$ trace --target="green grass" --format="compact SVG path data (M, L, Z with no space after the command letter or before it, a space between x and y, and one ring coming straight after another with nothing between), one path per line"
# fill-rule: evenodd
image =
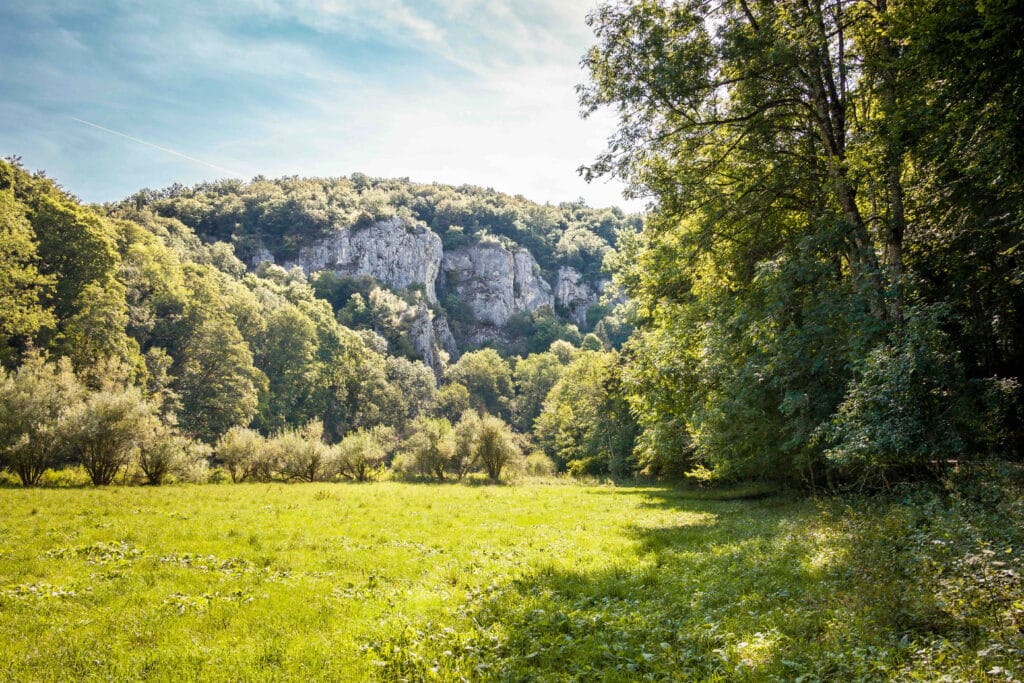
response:
M369 485L220 485L140 488L0 490L0 678L7 680L630 680L938 680L1010 680L1024 675L1024 589L1020 581L1022 527L1004 506L973 506L934 494L879 500L790 501L781 497L722 499L661 487L586 487L567 484L500 487L382 483Z

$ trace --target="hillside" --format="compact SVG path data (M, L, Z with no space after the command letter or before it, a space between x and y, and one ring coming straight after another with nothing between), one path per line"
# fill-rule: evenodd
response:
M595 331L607 345L618 345L625 337L617 318L606 319L612 308L601 303L611 278L601 269L605 255L615 247L619 232L639 230L640 219L615 209L592 209L580 203L542 205L487 189L370 178L357 174L347 178L316 179L312 178L256 179L250 182L227 181L138 193L113 210L128 217L142 211L181 221L207 243L228 242L251 269L264 273L269 265L302 269L318 293L355 327L374 329L388 337L393 349L423 359L439 373L443 365L441 351L454 360L464 351L492 344L507 352L543 351L558 337L579 343L579 334ZM409 300L410 310L399 316L399 329L390 329L381 315L360 315L358 293L365 305L376 284Z
M422 203L419 216L452 206L476 193L507 217L508 232L533 245L538 256L509 237L490 233L482 204L444 231L447 242L395 199L369 212L379 192L354 193L349 218L338 218L342 200L330 200L319 214L308 194L299 202L298 187L346 188L355 181L256 181L222 197L221 205L240 205L231 236L210 227L227 209L199 211L213 196L203 189L144 194L108 207L83 206L41 173L29 174L14 161L0 163L0 239L9 286L0 300L0 448L7 468L27 485L37 484L49 470L71 464L85 466L94 483L108 483L118 474L158 483L166 477L206 480L205 467L240 480L376 478L389 466L395 475L442 479L484 470L496 480L507 463L551 472L555 467L581 473L626 475L632 471L633 422L617 389L620 357L615 348L631 330L615 308L598 304L599 258L611 252L616 230L627 229L636 219L580 206L544 207L488 191L394 184L437 200ZM485 432L495 437L501 462L488 464L477 442ZM521 217L547 215L547 233ZM578 303L584 330L565 320ZM563 297L568 273L581 300ZM296 195L289 201L267 199L274 188ZM519 456L537 445L541 449L530 462ZM205 239L171 213L195 222ZM96 429L110 429L96 444Z

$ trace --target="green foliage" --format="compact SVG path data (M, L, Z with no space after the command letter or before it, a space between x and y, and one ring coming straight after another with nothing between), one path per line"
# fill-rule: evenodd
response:
M396 437L393 429L389 427L379 426L371 429L361 429L348 434L336 447L338 472L343 478L358 482L373 481L384 471L385 462L393 448Z
M121 363L129 368L129 381L136 384L145 377L146 367L137 341L127 335L128 315L123 286L114 279L103 283L95 282L87 284L82 290L76 312L64 321L61 332L55 342L56 350L70 359L77 372L89 386L96 388L103 384L103 377L97 375L96 370L108 362Z
M419 361L411 361L403 357L389 356L385 362L385 375L388 385L388 394L389 400L383 422L402 432L408 428L410 422L427 413L437 400L436 378L432 370Z
M317 332L313 321L293 305L285 305L271 313L267 318L260 358L257 364L266 376L268 384L274 387L273 391L262 392L263 403L260 407L256 423L266 432L278 431L288 425L300 424L314 416L310 414L313 392L316 387L316 354L318 350Z
M147 445L147 440L159 433L152 427L157 420L157 407L145 399L139 390L133 387L123 388L109 386L97 391L90 393L81 401L70 406L62 412L56 426L58 437L67 453L87 471L93 484L98 486L111 484L115 476L128 465L136 450Z
M153 419L147 425L150 433L143 435L138 455L138 465L145 476L148 484L159 485L164 484L168 476L175 475L186 479L190 477L189 460L193 455L190 441L177 434L164 423Z
M510 319L506 327L510 334L521 339L520 343L512 347L512 351L521 351L525 353L539 353L545 351L556 341L563 340L575 346L579 345L581 341L581 336L576 325L561 321L550 306L542 306L531 311L514 314Z
M25 215L27 209L15 199L12 190L0 188L0 282L6 283L0 290L0 364L10 367L16 358L17 351L36 336L44 328L51 328L57 323L52 313L43 306L43 301L56 279L40 274L38 266L39 261L34 232Z
M402 446L406 457L398 468L406 473L426 478L435 478L439 481L443 481L455 451L456 443L451 425L445 418L423 418L418 420L413 426L411 435Z
M462 384L469 392L471 407L480 412L500 416L508 416L513 390L511 369L506 361L494 349L483 349L463 354L456 363L445 370L445 378L446 382Z
M514 424L522 432L528 432L532 429L534 421L540 413L545 399L552 388L561 376L565 366L557 355L551 352L530 355L517 361L513 373L515 396L513 413L515 417Z
M588 333L583 339L580 345L580 348L585 351L600 351L604 350L604 345L600 338L595 333Z
M311 482L329 479L335 474L336 464L335 460L337 453L323 442L323 423L318 420L313 420L298 428L287 429L279 433L267 442L267 447L273 454L281 475L287 480Z
M520 439L502 419L492 415L485 415L480 421L477 431L477 457L484 471L492 482L500 480L502 472L507 468L515 464L522 454Z
M975 383L1018 388L1022 326L1011 290L1019 284L1020 199L1024 183L1018 139L1020 51L1007 51L1010 27L1021 23L1003 8L948 5L784 3L715 5L687 2L610 3L589 17L598 42L585 59L592 81L581 93L585 109L615 108L619 129L586 175L615 174L658 202L641 235L624 234L606 260L636 306L638 332L626 346L625 390L641 430L636 454L650 474L674 475L690 470L720 479L787 479L813 486L832 476L860 482L921 476L937 461L965 453L962 424L986 421L971 395ZM953 304L939 336L928 310ZM1003 417L1002 432L1019 430L1019 413L1010 410ZM836 443L819 437L831 428Z
M219 437L214 447L215 455L227 470L233 482L252 480L261 481L268 481L277 467L270 462L271 455L266 439L254 430L238 426L231 428Z
M625 404L619 382L619 356L617 352L581 351L564 370L544 401L542 411L535 423L535 434L540 447L562 468L568 468L574 474L610 474L617 477L631 476L634 469L632 454L636 427Z
M840 473L862 485L879 486L905 475L906 471L939 470L949 460L962 460L982 454L970 452L971 433L984 419L977 412L993 408L971 400L971 386L965 379L962 366L946 334L941 331L938 316L930 311L908 311L908 324L902 333L887 344L874 349L859 368L831 424L822 430L830 446L826 452L829 461ZM986 443L984 435L976 435L975 443Z
M480 464L480 451L481 419L479 414L471 409L467 409L461 416L454 426L453 435L454 444L447 468L460 481Z
M557 469L556 463L542 451L537 450L530 453L524 461L523 466L524 472L528 475L534 477L548 477L552 476L556 473Z
M180 422L184 429L198 438L211 444L233 426L248 424L257 412L259 387L267 380L254 366L252 353L236 327L226 315L212 312L199 325L183 348L183 360L175 387L182 397L183 410Z
M470 409L470 395L468 390L464 385L457 382L450 382L438 389L434 411L438 417L443 417L450 421L458 420L460 416Z
M357 291L352 294L345 305L339 310L337 316L340 323L351 328L369 328L381 335L387 342L387 349L390 355L406 357L410 359L417 359L417 354L413 347L408 333L412 322L419 313L416 296L411 293L403 297L366 279L369 284L368 291ZM323 276L317 281L323 281Z
M57 363L47 363L44 355L34 352L28 355L17 370L8 372L0 368L0 455L3 465L17 475L24 486L36 486L47 469L57 466L64 454L60 436L56 429L57 421L63 411L78 404L82 399L83 390L66 358Z

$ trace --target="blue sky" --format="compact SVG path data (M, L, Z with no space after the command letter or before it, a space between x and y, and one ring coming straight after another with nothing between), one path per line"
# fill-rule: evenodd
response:
M191 3L156 0L113 0L106 2L29 0L0 3L0 156L19 155L29 169L42 169L86 202L119 199L143 187L154 188L227 176L346 175L358 171L371 175L489 186L540 201L563 201L582 197L595 206L617 205L636 210L643 204L623 200L618 182L583 183L575 171L601 151L614 122L610 114L581 120L574 87L585 78L578 62L593 38L584 18L597 0L209 0Z

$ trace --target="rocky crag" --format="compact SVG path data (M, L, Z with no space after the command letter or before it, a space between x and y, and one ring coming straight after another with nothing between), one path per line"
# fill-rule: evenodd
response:
M301 247L296 257L276 262L287 269L297 266L308 274L325 270L349 277L369 276L395 291L420 287L426 300L418 306L409 324L410 341L423 360L437 371L442 367L441 350L454 360L462 349L507 340L506 327L515 314L530 312L549 305L564 318L584 329L588 310L599 300L606 281L590 283L575 269L565 266L559 268L554 286L544 278L541 267L528 249L504 243L492 237L477 239L453 249L445 250L440 237L429 228L410 224L400 218L389 218L360 229L345 227L328 236ZM472 320L462 327L461 338L456 338L443 311L438 307L439 295L461 299L471 312ZM260 246L249 264L255 268L266 262L275 263L275 255Z

